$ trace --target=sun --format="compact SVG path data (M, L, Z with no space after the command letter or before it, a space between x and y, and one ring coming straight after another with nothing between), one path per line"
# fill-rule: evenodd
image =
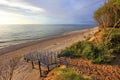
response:
M29 19L27 16L27 19L24 15L20 15L16 13L11 13L7 12L9 13L5 12L1 12L0 10L0 24L35 24L36 23L33 19ZM39 23L39 22L38 21L38 23Z
M1 15L3 16L0 15L0 24L9 24L14 22L14 21L13 17L11 20L11 16L5 16Z

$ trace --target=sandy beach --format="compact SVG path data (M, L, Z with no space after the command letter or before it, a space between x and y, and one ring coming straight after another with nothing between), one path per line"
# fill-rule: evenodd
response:
M74 31L66 33L63 33L63 35L60 35L60 36L48 39L36 41L28 42L24 43L11 46L1 49L0 50L0 63L1 61L3 62L7 59L12 57L20 55L20 56L24 56L23 55L35 50L40 51L44 51L48 50L52 51L56 51L64 49L64 48L69 46L75 42L82 40L86 39L84 38L87 37L95 33L98 29L97 27L94 28L86 29L82 30Z
M57 37L52 38L38 41L34 41L20 44L12 46L7 47L0 50L0 64L2 63L6 64L5 63L9 61L9 59L16 56L23 57L23 55L35 50L40 51L38 52L43 51L59 51L71 45L75 42L77 42L83 40L98 31L98 27L93 28L87 29L82 30L74 31L66 33L62 33L64 34ZM18 64L17 68L14 73L14 80L40 80L39 74L39 70L37 69L32 69L31 64L27 63L22 59L24 58L21 58L19 63Z

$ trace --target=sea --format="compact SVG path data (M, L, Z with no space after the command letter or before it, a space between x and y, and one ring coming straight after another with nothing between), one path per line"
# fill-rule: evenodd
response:
M66 33L72 31L85 29L90 28L92 28L96 26L95 24L68 24L70 25L66 24L61 24L57 25L59 24L55 25L56 24L52 25L54 24L49 25L35 24L26 24L22 25L0 25L0 48L2 48L12 45L23 43L30 41L34 41L39 40L46 39L50 38L55 37L64 33Z

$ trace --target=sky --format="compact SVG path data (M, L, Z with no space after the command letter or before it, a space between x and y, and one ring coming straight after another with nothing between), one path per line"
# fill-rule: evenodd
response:
M105 0L0 0L0 24L93 24L94 22L93 16L95 11L101 6L104 4Z

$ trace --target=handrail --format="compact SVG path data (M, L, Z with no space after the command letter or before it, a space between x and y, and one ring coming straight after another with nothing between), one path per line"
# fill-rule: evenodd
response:
M28 61L27 62L31 61L33 70L34 68L34 63L37 62L39 66L40 76L41 77L42 76L42 72L41 65L44 64L42 65L47 66L48 70L49 73L50 69L50 66L54 65L59 66L57 65L63 64L67 66L68 66L68 63L66 57L61 57L63 58L58 57L59 52L58 54L57 52L55 53L50 51L48 52L49 51L45 52L39 52L35 51L37 52L32 52L25 55L24 56L24 60ZM61 59L62 59L62 60L61 61Z

